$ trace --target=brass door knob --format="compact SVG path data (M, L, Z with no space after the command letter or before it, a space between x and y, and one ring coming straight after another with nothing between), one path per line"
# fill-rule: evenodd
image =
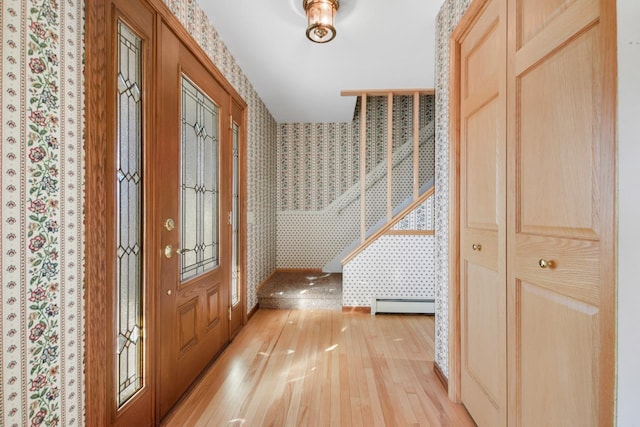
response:
M482 245L477 243L472 245L472 249L475 251L481 251Z
M164 249L164 256L168 259L170 259L172 257L173 253L173 249L172 245L166 245Z
M540 259L538 263L540 267L544 269L549 268L553 268L554 266L554 261L550 260Z

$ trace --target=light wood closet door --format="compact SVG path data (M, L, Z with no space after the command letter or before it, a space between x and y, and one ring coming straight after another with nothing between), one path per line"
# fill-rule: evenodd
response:
M504 192L506 168L505 163L506 106L505 17L504 1L492 0L483 4L475 15L467 33L459 37L461 71L460 82L460 162L461 166L460 187L461 318L461 393L462 401L479 426L506 426L506 273L505 250L506 235L505 220L506 201Z
M611 425L613 421L614 289L613 263L615 60L615 2L592 0L509 0L510 56L509 85L509 186L509 326L510 426L582 426Z

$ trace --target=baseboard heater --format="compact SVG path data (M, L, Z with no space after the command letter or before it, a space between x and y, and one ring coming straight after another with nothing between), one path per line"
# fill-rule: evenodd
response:
M400 298L378 297L372 297L371 314L374 315L377 313L391 313L414 314L435 314L435 300L432 298L418 298L406 297Z

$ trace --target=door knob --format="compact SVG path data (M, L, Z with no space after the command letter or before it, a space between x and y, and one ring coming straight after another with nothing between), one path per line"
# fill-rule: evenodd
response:
M172 257L173 253L173 249L172 245L166 245L164 249L164 256L168 259L170 259Z
M554 261L550 260L540 259L538 263L540 267L544 269L549 268L553 268L554 266Z
M167 259L172 258L174 251L172 245L166 245L164 249L164 255ZM193 251L193 249L179 249L175 250L175 254L182 255L187 252Z
M170 296L172 293L172 289L171 291L170 289L166 291L166 295Z
M482 244L473 244L472 247L473 250L476 251L481 251L482 246L480 245Z

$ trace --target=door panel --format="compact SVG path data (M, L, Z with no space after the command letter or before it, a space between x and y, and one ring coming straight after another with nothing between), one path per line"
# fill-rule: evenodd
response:
M521 43L525 44L529 41L545 28L548 23L569 7L576 0L522 0L520 3L520 18L518 25L520 29L519 33L521 38Z
M500 396L500 376L494 374L505 368L499 365L499 360L495 356L496 349L501 347L500 322L499 315L504 309L504 301L502 300L504 281L495 270L471 263L467 263L464 282L465 286L464 292L466 311L466 320L464 327L468 331L464 345L466 349L464 364L469 376L463 376L463 389L477 384L493 406L497 407ZM473 377L473 381L468 381L469 377Z
M505 426L507 421L506 370L506 334L505 191L505 90L506 82L504 5L497 0L490 0L481 5L466 33L459 37L460 71L460 261L461 371L461 400L479 426Z
M610 25L615 16L613 2L591 0L555 1L510 0L511 20L516 36L509 46L510 55L516 58L508 73L513 102L509 109L509 183L510 188L508 246L516 251L509 259L508 274L509 324L518 325L509 336L510 411L515 426L557 425L612 425L613 418L614 281L613 277L614 111L611 106L616 94L610 82L616 76L606 71L615 52L602 34L615 34Z
M171 407L229 340L228 319L223 315L228 307L230 256L229 226L226 219L231 190L226 178L230 172L231 159L228 148L229 132L222 119L229 116L229 95L171 30L163 25L161 29L161 57L160 77L165 97L160 115L162 141L159 156L163 170L160 197L159 222L165 224L168 219L174 220L175 227L164 227L161 234L161 334L159 346L161 362L158 398L160 417L164 416Z
M181 355L185 353L193 346L197 344L198 339L197 324L197 313L198 299L194 298L178 307L178 314L177 318L178 322L179 338L179 351Z
M494 98L476 111L467 115L466 124L467 134L464 139L466 153L464 166L466 170L466 190L465 194L467 198L466 221L467 227L475 229L481 229L497 231L496 186L495 171L497 166L496 161L497 116L498 98Z
M594 63L588 58L598 43L598 28L593 28L570 42L561 49L544 58L539 64L518 78L520 133L517 149L519 154L518 170L519 218L519 231L525 233L545 234L558 237L597 238L599 223L598 167L594 167L594 156L598 154L593 132L598 110L594 105Z
M217 324L221 322L221 313L220 309L223 304L220 297L220 286L215 286L207 290L207 311L206 324L208 329L214 328Z
M526 420L526 424L540 426L545 425L554 426L571 425L588 426L595 425L598 398L593 373L597 366L598 330L598 308L528 282L518 282L518 311L517 328L521 350L520 362L522 375L521 380L527 386L522 388L518 404L522 411L522 420Z

